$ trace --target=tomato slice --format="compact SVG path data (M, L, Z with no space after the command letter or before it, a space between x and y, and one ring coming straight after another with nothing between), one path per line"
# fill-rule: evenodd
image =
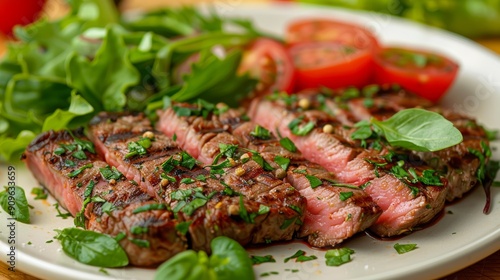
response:
M14 26L19 24L24 25L28 24L36 20L41 12L46 0L26 0L20 1L4 0L0 0L0 11L1 15L0 26L0 32L6 34L11 34Z
M397 47L386 47L377 52L375 58L375 81L381 84L396 83L409 90L417 94L434 102L439 101L453 82L457 74L459 68L458 64L448 58L438 54L421 50Z
M285 38L286 44L293 45L308 42L334 42L360 49L374 49L378 47L378 41L374 35L367 29L357 25L340 21L325 19L304 19L291 23L287 28Z
M285 40L289 46L289 51L293 59L297 74L296 90L301 90L323 86L333 88L340 88L350 86L360 87L369 83L372 77L373 65L373 54L379 46L378 42L374 35L365 28L349 23L327 19L306 19L291 23L287 28Z
M294 79L295 73L291 57L290 56L284 46L280 43L271 39L265 38L259 38L254 41L244 53L240 67L238 71L241 73L247 72L259 81L257 85L254 93L258 96L278 91L284 91L288 93L292 93L294 86Z
M372 52L368 50L357 49L349 46L333 42L312 42L293 45L289 50L294 62L296 69L296 90L300 90L313 88L317 88L322 86L332 88L341 88L350 86L361 87L369 83L372 77L373 63Z

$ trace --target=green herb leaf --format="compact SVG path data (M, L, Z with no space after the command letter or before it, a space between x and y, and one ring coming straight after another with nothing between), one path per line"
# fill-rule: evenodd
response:
M351 261L351 255L354 254L354 250L347 248L338 248L340 249L336 249L328 250L325 255L326 261L326 265L329 266L339 266L346 263Z
M417 151L435 151L447 148L462 142L463 138L459 130L454 127L452 123L439 114L426 110L413 108L415 109L407 109L400 111L385 121L379 121L373 118L371 119L371 123L378 129L383 132L385 138L391 145Z
M67 255L82 263L95 266L106 267L122 267L128 265L128 258L125 252L115 239L109 236L92 231L88 231L75 228L65 228L55 237L61 242L63 250Z
M164 204L150 203L152 204L148 204L140 206L134 209L132 213L135 214L137 214L143 212L155 210L160 210L167 209L167 206Z
M124 175L115 168L117 167L110 167L109 165L107 166L99 169L102 177L106 180L108 181L112 179L116 180L120 180L123 176Z
M8 186L5 191L0 192L0 204L3 210L7 212L11 217L20 222L28 224L30 223L30 219L29 206L24 191L21 187L17 186Z
M91 163L84 165L81 167L69 173L68 176L69 178L73 178L77 176L81 173L86 169L94 167L93 166L93 164Z
M293 120L288 124L288 128L291 130L292 134L300 136L304 136L306 135L313 130L315 126L314 122L311 121L307 123L308 124L302 126L300 125L304 117L300 117Z
M314 189L315 188L321 185L322 185L322 181L318 178L316 176L310 175L305 175L305 176L309 182L311 187L312 188Z
M290 163L290 159L277 155L274 159L275 163L279 165L283 170L287 171L288 167Z
M175 227L175 229L181 233L181 234L186 235L186 234L189 230L189 226L191 225L192 221L185 221L187 222L182 222L178 223Z
M417 244L401 244L397 243L394 245L394 249L399 253L397 254L403 254L411 251L416 249L417 248Z
M297 150L297 149L293 142L287 137L280 139L280 145L287 150L291 152L296 152Z
M160 280L167 279L171 280L204 279L210 276L210 279L228 279L251 280L255 279L252 262L245 249L237 242L227 237L222 236L212 239L211 244L212 254L209 258L204 251L197 252L189 250L179 253L164 263L158 268L154 280Z
M36 195L34 199L37 200L42 199L46 199L48 196L46 192L45 193L45 189L41 188L33 188L31 192L31 194L35 194Z
M256 264L267 263L275 263L276 261L272 255L267 255L265 256L251 256L251 260L254 265Z
M267 140L271 138L271 134L270 134L269 130L266 129L259 125L256 125L253 131L249 133L251 134L250 135L256 138L262 139L263 140Z
M340 192L340 193L339 197L341 201L344 201L353 196L353 192Z

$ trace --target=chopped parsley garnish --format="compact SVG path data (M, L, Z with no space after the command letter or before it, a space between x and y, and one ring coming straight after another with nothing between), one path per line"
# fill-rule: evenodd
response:
M119 180L122 178L123 174L114 167L115 166L111 167L109 165L107 166L99 169L100 172L102 177L106 180L109 181L113 179L115 180Z
M165 204L161 204L153 203L152 204L148 204L140 206L135 209L134 209L132 213L135 214L148 211L156 210L160 210L167 209L167 207Z
M313 187L313 189L321 185L322 185L322 181L318 178L316 176L310 175L305 175L306 178L309 182L312 189Z
M191 226L192 221L185 221L187 222L182 222L178 223L175 227L175 229L181 233L181 234L186 235L189 229L190 224Z
M282 169L286 171L287 170L290 163L290 159L277 155L274 159L275 163L279 165Z
M399 254L403 254L414 250L417 249L417 244L412 243L408 244L402 244L396 243L394 246L394 248L397 252Z
M81 173L86 169L94 167L92 163L88 163L90 164L87 164L69 173L68 176L69 178L73 178L77 176Z
M65 219L71 216L71 214L69 213L62 213L59 208L59 204L57 203L56 203L52 206L54 206L58 214L58 215L55 216L58 217L62 217L60 218Z
M125 159L126 159L139 155L143 155L147 154L147 149L151 147L152 143L150 138L147 138L141 137L138 141L134 142L129 142L128 145L128 151L130 152L125 155Z
M123 232L120 232L113 238L118 242L125 238L126 236L127 235Z
M271 171L275 169L268 163L264 159L259 153L255 152L253 152L252 155L252 159L261 166L264 170L269 171Z
M91 196L96 183L94 180L90 180L84 191L84 201L82 207L82 208L76 215L74 221L75 226L85 228L85 214L84 214L86 207L91 201Z
M326 261L326 265L329 266L339 266L343 264L347 263L351 261L351 255L355 253L354 250L347 248L338 248L340 249L336 249L328 250L325 255Z
M167 173L162 173L161 175L160 173L160 178L163 179L169 180L168 181L173 183L177 182L176 178L172 176L165 174Z
M131 233L134 234L138 235L143 234L148 232L150 230L146 227L138 226L133 226L131 229Z
M190 178L184 178L179 182L182 183L187 184L191 184L196 182L194 179Z
M344 201L348 199L353 196L353 192L352 191L350 192L340 192L340 193L339 197L341 201Z
M32 189L31 194L32 194L36 195L34 199L37 200L42 199L46 199L48 196L44 189L42 188L36 188L36 187Z
M302 215L303 212L302 211L298 206L294 205L288 205L288 207L296 212L300 215Z
M270 210L271 209L267 206L262 204L260 205L257 213L248 213L248 212L243 202L243 197L244 196L240 195L239 202L239 216L247 223L255 223L255 218L260 215L267 214Z
M267 140L271 138L271 135L269 131L265 128L257 124L252 132L250 132L250 135L256 138L262 139L263 140Z
M296 152L297 150L297 149L294 143L287 137L280 139L280 145L287 150L291 152Z
M140 247L145 248L149 248L150 246L150 244L148 240L138 239L134 239L132 238L128 240L132 241L131 242Z
M304 117L303 116L297 118L293 120L288 124L288 128L291 130L292 134L300 136L304 136L311 132L314 129L315 125L313 121L311 121L306 124L302 126L300 125Z
M275 263L276 261L272 255L267 255L265 256L251 256L252 263L255 265L255 264L268 263Z
M295 254L291 256L284 259L285 264L286 263L290 260L295 258L296 262L303 262L313 260L318 258L314 255L308 256L305 255L306 252L302 250L298 250Z

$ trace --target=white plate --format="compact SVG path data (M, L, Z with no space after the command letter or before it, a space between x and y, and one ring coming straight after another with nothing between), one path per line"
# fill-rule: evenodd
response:
M362 235L347 241L342 245L354 249L353 261L339 267L326 267L324 257L325 251L311 249L302 243L293 243L271 246L260 249L249 249L250 253L256 255L272 254L276 259L277 263L268 263L255 266L256 275L272 271L280 273L264 279L388 279L392 278L423 279L438 278L470 265L500 249L500 188L492 188L492 209L490 215L484 215L482 211L485 201L482 189L477 188L464 199L445 208L454 214L447 214L435 225L395 241L381 241ZM442 52L458 61L461 67L458 79L443 103L475 117L489 128L500 129L500 111L496 106L500 105L500 80L494 76L500 72L500 60L498 56L471 41L449 33L385 15L334 10L324 7L285 5L243 5L236 1L230 3L221 1L216 9L225 16L247 17L253 20L259 28L277 34L282 33L287 22L302 17L333 17L355 22L369 28L376 33L382 43L395 43L427 48ZM99 272L99 268L80 264L65 255L61 250L58 241L47 243L55 234L54 230L72 226L72 219L63 220L57 217L53 206L55 202L51 197L46 201L34 200L30 192L31 188L38 186L26 169L18 168L16 176L18 184L25 188L30 204L35 207L31 211L32 221L30 225L16 223L15 241L16 268L44 279L152 279L155 271L151 269L130 268L118 269L106 269L109 275ZM10 250L7 238L9 232L5 225L8 217L3 210L0 216L2 222L0 246L3 262ZM303 263L283 262L284 258L295 253L299 248L317 256L317 260ZM403 255L398 255L392 246L396 243L418 243L418 249ZM0 185L6 185L7 166L0 165ZM493 158L500 159L500 153L494 152ZM299 269L293 274L289 269Z

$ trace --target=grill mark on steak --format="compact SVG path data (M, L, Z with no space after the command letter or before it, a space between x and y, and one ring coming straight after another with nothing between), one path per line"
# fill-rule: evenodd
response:
M325 112L326 102L319 100L318 95L298 95L291 101L291 97L280 97L275 95L268 98L255 99L251 105L249 115L253 120L271 131L277 131L283 136L292 139L305 158L324 167L335 174L340 182L352 184L359 186L366 186L365 190L383 210L382 215L371 228L375 233L381 236L391 236L412 230L419 225L428 221L444 207L444 201L448 186L444 185L439 187L431 186L412 185L401 181L390 171L379 173L376 167L370 159L384 160L383 156L389 153L390 147L382 146L380 150L373 148L373 143L368 143L368 148L364 148L361 142L353 140L350 136L355 129L340 123L337 118ZM294 135L288 126L292 121L300 118L302 126L311 121L315 126L307 135L303 136ZM306 109L300 108L298 100L303 98L307 99L311 105ZM334 128L331 133L326 132L318 125L329 124ZM404 160L406 168L418 168L415 162ZM420 191L411 193L412 188L418 189Z
M198 120L192 117L179 117L170 108L165 112L160 112L161 117L156 126L165 132L186 138L197 134L193 139L203 139L203 131L211 133L210 129L195 129L191 124L196 123L203 123L208 127L219 130L223 128L225 132L219 134L210 141L187 145L199 147L201 151L196 154L202 155L204 149L216 150L218 152L205 153L204 159L211 163L218 153L220 143L240 145L240 147L256 151L270 164L275 168L276 173L280 168L274 161L275 156L279 155L291 159L293 168L288 171L288 180L307 200L307 210L304 214L305 220L298 233L298 237L307 237L310 244L319 247L334 245L365 229L374 223L381 213L380 208L360 189L348 190L354 194L350 199L343 201L339 198L341 192L347 192L346 188L332 186L325 181L321 187L312 189L306 175L291 171L299 167L307 170L310 175L324 173L322 176L326 179L334 180L333 175L317 165L305 161L300 152L292 153L283 148L275 137L265 140L250 135L257 124L245 121L237 115L242 113L236 110L229 110L227 114L232 116L231 126L222 128L224 116L209 115L206 120ZM228 185L244 187L249 180L258 180L263 177L246 169L243 176L229 176L225 178ZM174 122L174 127L183 128L175 130L166 130ZM177 107L190 106L185 104L176 104ZM261 189L263 195L267 193L268 189ZM318 201L318 196L322 196L324 200ZM200 115L199 119L204 119ZM322 209L318 214L318 209Z
M86 198L84 194L89 184L95 184L89 197L99 197L114 207L108 212L104 213L102 207L105 202L91 202L87 204L83 212L86 219L85 226L88 230L93 230L113 236L123 233L127 236L121 240L120 244L125 250L132 265L143 266L149 266L158 265L179 252L185 250L187 246L185 237L178 233L175 229L176 222L173 218L172 212L167 210L158 210L132 214L133 209L146 204L154 203L148 195L144 193L136 186L124 180L118 180L114 185L102 178L99 169L108 166L98 155L85 151L86 159L75 159L68 150L59 156L55 151L63 144L70 145L76 142L67 131L59 132L50 131L41 134L29 145L24 155L25 163L38 181L74 216L81 210ZM141 247L132 242L133 239L140 239L149 243L149 247ZM77 175L70 179L70 173L86 165L90 166ZM147 232L140 234L134 234L132 228L137 226L144 227ZM73 134L83 140L87 139L78 131ZM68 166L68 160L74 161L74 166Z
M298 220L297 224L304 219L288 206L305 209L305 200L294 190L287 190L291 186L271 177L253 160L225 169L224 174L211 174L209 170L195 164L190 168L181 165L182 157L187 155L168 137L151 129L149 122L144 121L144 115L137 115L132 117L127 116L99 117L99 119L112 121L93 122L90 130L98 148L105 155L108 162L117 163L117 168L123 170L133 178L145 178L138 181L142 188L154 195L156 200L167 203L173 210L179 221L190 222L189 233L192 249L210 251L210 240L219 235L224 235L234 239L244 245L251 243L264 243L269 241L290 240L299 225L281 228L284 221L292 218ZM146 155L125 159L128 143L139 140L140 135L114 142L105 140L101 143L98 139L108 139L112 136L108 132L115 133L130 131L133 126L137 132L150 131L154 133L154 140ZM235 174L238 167L255 176L247 180ZM163 165L172 160L177 160L176 164L169 164L167 170L163 170ZM264 213L258 214L262 207L270 209ZM239 204L245 205L243 210ZM190 211L191 206L196 210ZM247 215L241 214L246 210Z

